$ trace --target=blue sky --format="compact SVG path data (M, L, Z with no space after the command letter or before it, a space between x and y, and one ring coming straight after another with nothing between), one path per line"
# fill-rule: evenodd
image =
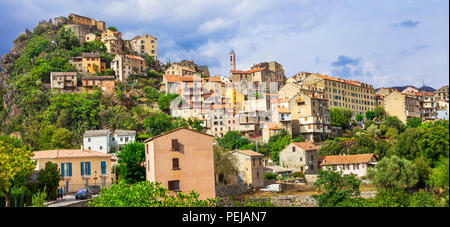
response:
M214 75L228 76L228 55L231 49L235 50L238 69L246 70L255 63L274 60L282 64L288 77L302 71L320 73L368 82L376 87L408 85L421 86L424 81L426 85L438 88L449 83L449 0L374 0L370 1L352 0L172 0L101 0L93 1L79 0L75 1L53 0L0 0L0 54L8 53L14 39L28 27L31 31L40 20L63 16L67 16L71 12L106 21L107 26L115 26L122 32L125 38L132 38L136 35L148 33L158 38L158 56L161 61L178 61L184 59L192 59L199 64L207 64Z

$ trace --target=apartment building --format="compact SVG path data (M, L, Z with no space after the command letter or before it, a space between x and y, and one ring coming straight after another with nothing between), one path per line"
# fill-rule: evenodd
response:
M66 91L70 92L78 90L77 89L77 72L51 72L50 75L50 82L51 88L56 89L58 89L62 91Z
M106 49L108 53L113 54L119 55L122 54L123 50L123 41L119 38L113 35L108 35L110 36L105 36L101 38L101 40L105 45Z
M416 95L409 94L396 91L391 93L383 98L384 104L384 108L388 116L397 116L402 122L406 124L407 120L414 117L421 117L421 104Z
M115 175L112 171L111 165L116 160L111 154L107 154L91 150L79 149L66 149L62 150L57 150L35 151L33 154L32 160L37 162L36 171L45 168L45 163L50 162L57 164L58 168L61 172L62 179L59 183L59 187L62 187L66 193L71 193L76 192L80 189L85 188L91 185L98 185L107 188L114 182Z
M376 104L375 90L372 85L366 84L358 81L341 79L318 74L301 72L295 76L298 82L303 85L314 86L322 89L325 93L325 98L328 99L329 107L337 107L348 108L352 110L354 114L365 114L366 111L373 111Z
M448 86L444 86L439 89L435 91L435 98L448 102L449 102L449 86L447 85Z
M278 89L282 87L285 83L286 79L283 68L279 63L275 62L268 63L264 62L254 65L249 71L235 70L230 70L230 81L235 82L241 83L245 87L247 88L254 85L251 85L256 82L259 83L264 82L268 83L273 82L278 82Z
M184 77L188 77L193 76L198 74L196 70L188 67L182 66L181 64L177 63L173 63L171 66L166 69L165 74L171 75L175 75Z
M259 188L264 187L264 157L262 154L249 150L235 150L232 154L236 157L237 161L237 166L238 172L237 177L238 183L245 183L251 185L255 188Z
M146 63L144 59L138 56L130 55L116 55L112 61L111 63L111 67L115 72L116 78L117 78L122 82L126 80L128 80L129 76L133 74L138 75L145 75L146 71Z
M319 165L318 162L318 147L313 144L314 143L308 142L293 142L280 151L279 155L280 165L286 168L292 169L296 172L301 172L306 175L318 174Z
M430 120L434 120L436 116L436 110L438 106L438 104L435 100L434 94L431 92L424 92L424 91L416 94L421 106L421 117L423 121Z
M146 180L150 182L159 182L172 193L180 192L187 193L194 190L199 194L200 199L215 198L215 179L213 149L213 136L209 135L185 128L179 128L146 140L145 143L145 158Z
M154 57L155 60L157 60L157 38L154 37L147 34L146 34L142 36L137 36L130 41L130 42L132 49L136 55L140 55L145 53L149 55L150 56Z
M195 71L197 73L202 75L202 77L210 77L210 75L209 70L207 65L203 65L199 66L200 65L195 64L193 60L182 60L181 62L177 63L175 63L183 67L188 68Z

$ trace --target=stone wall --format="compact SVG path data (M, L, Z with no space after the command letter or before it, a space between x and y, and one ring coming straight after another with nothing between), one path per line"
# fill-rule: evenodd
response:
M229 196L232 195L244 194L248 192L248 185L246 184L232 184L234 185L230 185L216 186L216 196L223 197Z

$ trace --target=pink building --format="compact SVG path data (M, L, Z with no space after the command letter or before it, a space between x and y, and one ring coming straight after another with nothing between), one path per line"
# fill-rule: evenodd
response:
M145 141L145 152L146 180L152 182L160 182L162 186L168 189L174 193L180 191L186 194L193 190L200 194L200 199L215 198L215 181L214 168L213 145L213 136L185 128L179 128L149 139Z

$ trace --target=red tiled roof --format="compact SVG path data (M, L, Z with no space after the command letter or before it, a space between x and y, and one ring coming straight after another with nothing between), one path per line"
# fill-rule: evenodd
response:
M328 165L347 164L366 163L370 161L373 156L376 160L376 156L373 155L375 154L359 154L357 155L341 155L325 156L321 157L322 160L321 165Z
M292 144L302 149L303 150L307 151L312 150L316 150L319 148L312 143L310 142L293 142Z
M144 61L146 60L138 56L132 55L126 55L127 59L128 58L137 60Z
M259 69L254 69L246 71L238 70L231 70L231 73L242 74L249 74L251 73L265 70L267 68L257 68Z
M277 123L273 122L266 122L266 124L269 130L281 130L281 129L278 125Z

